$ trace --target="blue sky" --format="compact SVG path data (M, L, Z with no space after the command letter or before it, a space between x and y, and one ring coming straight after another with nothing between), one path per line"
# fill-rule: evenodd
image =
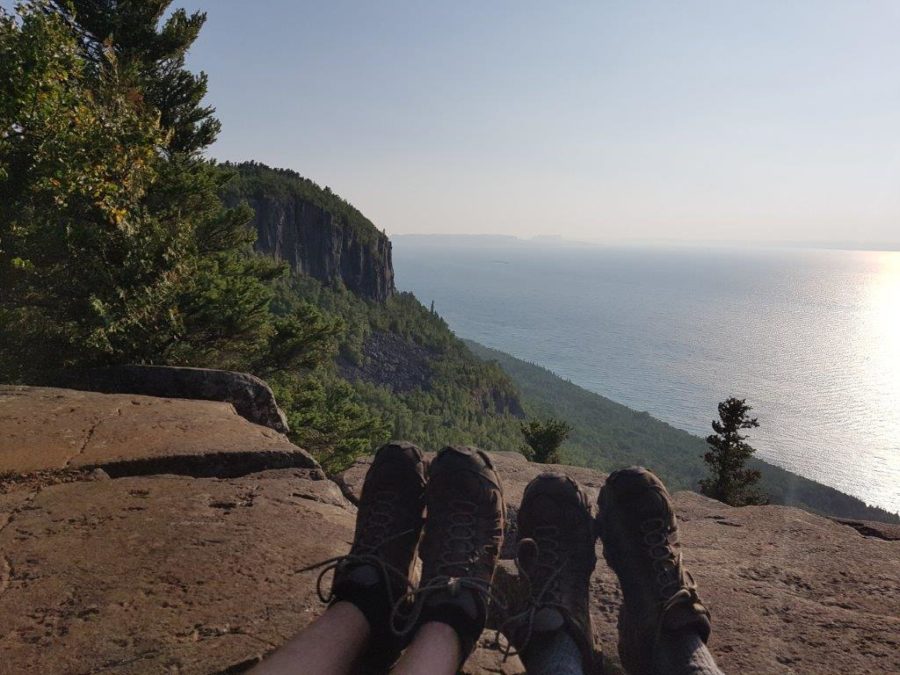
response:
M209 73L211 101L225 128L211 155L224 160L252 159L296 170L345 196L390 233L448 233L555 234L591 240L652 239L846 242L851 244L900 243L900 4L892 0L617 1L569 2L300 2L284 0L175 0L175 5L207 10L209 21L191 55L190 66Z

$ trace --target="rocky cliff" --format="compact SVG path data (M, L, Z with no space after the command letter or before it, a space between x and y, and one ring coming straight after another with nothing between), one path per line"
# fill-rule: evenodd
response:
M363 460L332 482L306 453L273 430L247 422L228 403L0 386L0 671L14 673L177 673L181 675L243 672L323 611L315 593L316 572L303 572L304 567L347 551L352 538L357 497L368 464ZM712 650L726 673L900 673L900 536L893 526L870 523L850 526L792 508L775 506L732 508L690 492L675 494L687 561L713 614ZM590 587L596 644L609 656L606 672L616 672L615 619L622 596L614 576L600 561ZM513 513L529 480L544 469L511 452L493 454ZM522 673L516 658L503 662L487 631L464 672ZM595 496L605 475L583 468L553 467L571 474ZM507 559L498 574L506 589L516 589L515 569Z
M254 222L257 232L256 250L270 254L288 263L294 271L311 276L325 283L341 282L349 289L365 299L382 302L395 292L390 240L356 209L326 188L321 187L291 171L270 168L256 163L246 163L228 167L238 174L226 187L222 197L228 206L234 206L245 201L255 211Z

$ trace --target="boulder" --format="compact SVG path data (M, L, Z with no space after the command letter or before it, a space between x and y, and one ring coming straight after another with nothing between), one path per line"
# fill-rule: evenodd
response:
M170 473L217 476L238 475L270 468L318 466L308 453L290 443L286 437L269 428L253 424L237 414L231 404L211 401L195 401L127 395L118 395L47 388L0 386L0 473L24 474L45 470L86 469L101 467L114 476L148 473Z
M49 385L74 389L116 394L133 394L169 398L197 399L226 402L232 404L239 415L253 423L268 427L280 433L288 433L289 429L286 417L280 409L268 384L255 376L245 373L201 368L135 365L64 372L55 376Z

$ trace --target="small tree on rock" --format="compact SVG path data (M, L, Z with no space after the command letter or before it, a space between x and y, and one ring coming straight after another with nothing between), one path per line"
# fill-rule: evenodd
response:
M700 481L701 492L705 495L733 506L767 503L767 498L756 486L761 476L759 471L745 468L745 462L756 450L744 441L748 438L739 432L744 429L755 428L759 426L757 418L748 416L752 406L747 405L745 400L732 397L718 404L719 420L712 421L712 427L715 433L707 437L706 441L710 449L703 457L710 470L710 476Z
M527 444L524 453L533 461L540 463L559 463L559 449L562 444L569 436L574 428L564 421L552 418L544 420L533 420L521 424L521 431Z

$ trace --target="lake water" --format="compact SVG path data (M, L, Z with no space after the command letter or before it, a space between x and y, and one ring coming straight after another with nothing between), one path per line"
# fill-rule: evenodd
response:
M785 249L732 249L567 247L493 239L448 240L424 237L394 237L394 258L398 288L413 291L426 306L431 301L457 334L546 367L581 386L705 437L718 402L731 394L747 399L761 423L750 438L762 458L888 509L900 513L900 253Z

